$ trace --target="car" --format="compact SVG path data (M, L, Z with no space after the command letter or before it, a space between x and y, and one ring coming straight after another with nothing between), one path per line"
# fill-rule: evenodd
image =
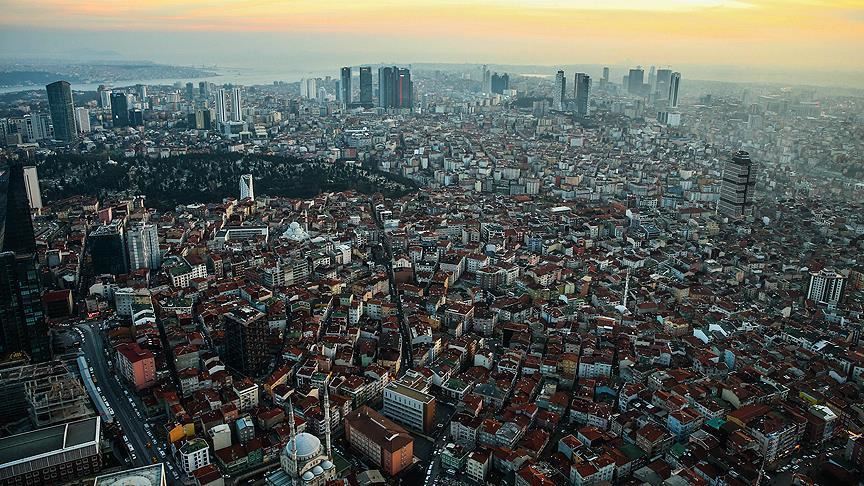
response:
M444 424L443 423L439 423L438 425L437 423L437 428L443 428Z
M455 475L456 471L455 470L451 468L452 469L448 469L447 472L450 475Z

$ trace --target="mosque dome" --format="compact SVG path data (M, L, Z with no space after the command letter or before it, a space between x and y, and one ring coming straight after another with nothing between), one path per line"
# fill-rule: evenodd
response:
M314 477L313 473L309 471L307 471L302 475L302 479L307 482L312 480Z
M296 438L289 440L284 449L284 453L288 456L293 456L295 447L296 447L298 460L304 460L316 456L321 451L321 441L315 436L306 432L297 434Z
M311 472L316 476L317 476L321 475L324 471L320 465L312 468Z
M334 467L334 465L331 461L327 460L324 460L320 465L324 470L328 470Z

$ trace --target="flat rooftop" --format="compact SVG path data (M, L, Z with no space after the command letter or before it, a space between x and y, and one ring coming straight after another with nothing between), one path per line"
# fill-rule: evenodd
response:
M166 484L166 480L165 476L163 463L158 463L137 468L104 475L96 477L93 486L160 486Z
M98 416L86 419L15 435L0 439L0 468L38 456L48 455L98 442L99 438L100 420Z

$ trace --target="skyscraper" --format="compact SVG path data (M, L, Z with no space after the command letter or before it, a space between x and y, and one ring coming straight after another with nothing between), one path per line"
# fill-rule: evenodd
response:
M351 78L352 76L351 67L341 67L340 78L340 100L344 108L347 107L351 104L352 100Z
M396 107L401 108L413 108L413 82L411 79L411 74L409 69L401 68L398 71L396 98Z
M482 69L483 77L482 85L482 89L484 93L488 94L492 92L491 83L491 73L486 65L484 64Z
M385 108L413 108L413 85L410 70L405 68L400 68L395 67L385 67L379 68L379 106Z
M734 218L749 216L753 214L753 197L756 179L755 168L747 151L738 151L729 159L725 162L722 175L720 198L718 202L718 212Z
M361 66L359 71L360 93L360 103L364 105L370 105L373 100L373 87L371 67L367 66Z
M144 101L147 97L147 86L143 84L137 84L135 88L136 89L136 93L139 101ZM187 91L188 89L188 83L187 85Z
M649 70L648 79L648 83L649 87L653 89L655 85L656 75L656 69L654 65L652 65Z
M587 116L589 112L589 100L590 96L591 80L590 76L584 73L577 73L575 77L575 89L576 111L577 115L582 116Z
M54 129L54 138L64 141L69 142L73 141L77 139L77 132L75 122L74 108L72 96L71 87L69 83L61 80L47 85L46 88L51 118Z
M671 78L672 73L671 69L666 68L662 68L657 70L656 76L655 91L658 99L667 99L669 94L669 86Z
M19 161L13 161L8 169L0 174L0 270L0 361L20 352L26 353L32 361L45 361L51 358L50 341L41 300L41 285L37 269L35 239L23 168Z
M553 109L559 110L563 110L563 105L566 95L566 79L565 74L563 70L559 70L556 76L555 85L553 93Z
M209 83L208 83L204 81L200 81L199 84L199 96L203 99L207 99L209 96Z
M268 345L269 329L266 315L251 307L240 307L224 315L224 362L228 367L250 376L257 376L266 372L271 358Z
M111 224L99 226L88 235L88 244L93 270L96 275L105 274L119 275L128 273L126 243L124 236L123 226L117 222L112 222Z
M603 67L602 75L602 79L606 82L609 83L610 71L609 67Z
M669 108L677 108L678 104L679 90L681 74L678 72L673 72L670 77L669 90Z
M161 251L159 247L159 243L157 227L153 224L140 222L131 225L126 232L126 242L129 258L129 269L132 271L144 268L153 270L158 269L161 265Z
M128 100L126 94L121 92L111 93L110 97L112 114L113 128L120 128L129 126L129 109Z
M497 72L492 75L491 80L491 92L497 94L502 94L509 89L509 75L506 73L499 75Z
M112 90L106 89L100 89L99 92L99 104L101 108L107 109L111 109L111 100Z
M241 88L234 87L231 92L231 121L239 122L243 120L242 115Z
M254 200L254 185L253 178L252 174L243 174L240 178L239 184L240 190L240 199L242 200L248 198Z
M194 84L191 82L187 82L185 87L186 93L186 97L187 101L191 101L195 99L195 93Z
M228 120L227 110L225 102L226 93L225 89L219 89L216 94L216 116L218 124L225 124Z
M643 90L644 78L644 71L642 67L638 66L637 68L629 70L628 80L628 84L627 88L629 94L634 95L641 95Z
M397 68L394 67L380 67L378 71L378 106L384 108L388 108L392 106L392 101L395 84L393 71Z

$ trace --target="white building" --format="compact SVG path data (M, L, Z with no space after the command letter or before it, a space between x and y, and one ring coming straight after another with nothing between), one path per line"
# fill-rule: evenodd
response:
M91 130L89 110L83 107L76 107L75 110L75 121L77 129L79 133L89 133Z
M181 468L186 474L191 476L191 473L200 468L210 464L209 449L207 442L204 439L196 438L185 443L179 450Z
M244 412L252 409L258 406L259 396L259 386L250 380L243 380L234 383L234 391L239 398L240 403L239 408L241 412Z
M159 242L157 229L155 225L144 223L137 223L130 226L127 230L126 236L127 240L127 247L129 255L130 270L135 270L143 268L158 269L161 265L161 251L159 247Z
M216 109L217 123L222 124L228 121L227 108L225 103L226 93L224 89L219 89L216 94Z
M237 122L243 121L242 115L242 111L241 92L240 88L233 88L231 92L231 120Z
M28 201L31 208L39 210L43 207L37 171L37 169L34 165L29 167L24 167L24 175Z
M831 269L826 268L818 272L811 272L811 276L807 298L816 302L832 305L836 305L841 301L845 287L846 277Z
M254 200L254 183L252 174L243 174L240 178L239 184L240 190L240 198L241 200L249 198L249 199Z
M391 383L384 388L383 395L383 407L382 414L395 421L419 431L431 432L434 425L435 409L435 397L399 383Z

